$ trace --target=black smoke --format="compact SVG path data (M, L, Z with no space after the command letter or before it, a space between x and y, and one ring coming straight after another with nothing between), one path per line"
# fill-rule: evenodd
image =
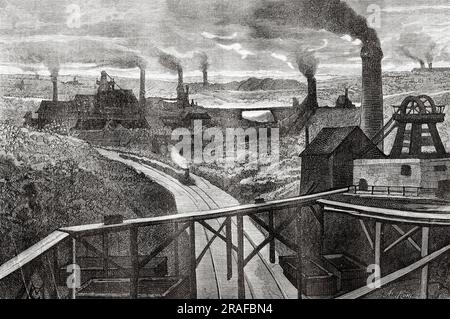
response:
M201 52L197 54L199 58L199 67L202 72L207 72L210 65L208 56L205 52Z
M180 60L179 60L174 56L170 54L161 51L158 55L158 60L161 65L169 70L174 72L178 72L182 71L182 66Z
M428 35L423 33L415 32L417 33L412 32L410 33L401 33L398 43L398 47L399 51L402 55L420 63L422 67L425 63L425 62L429 63L433 62L437 53L437 43Z
M319 61L315 56L313 51L309 51L305 49L299 49L295 54L295 59L299 70L307 79L314 78L316 74L319 63Z

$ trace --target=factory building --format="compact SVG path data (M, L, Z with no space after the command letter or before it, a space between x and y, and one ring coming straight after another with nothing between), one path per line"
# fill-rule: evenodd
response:
M141 94L141 101L138 100L131 90L127 90L120 88L114 80L103 70L100 78L97 82L98 87L96 95L76 95L74 99L70 101L58 101L57 80L53 78L53 100L49 101L42 101L37 112L38 116L37 125L42 128L46 125L53 123L67 123L71 128L79 130L99 130L107 128L114 128L120 126L127 128L147 128L148 124L145 118L145 98ZM141 92L146 90L143 86L145 79L141 78Z
M312 184L314 184L314 191L317 192L352 185L353 181L353 164L355 159L383 159L386 157L369 138L365 135L359 127L348 127L324 128L304 151L300 156L302 158L301 175L302 194L308 192Z

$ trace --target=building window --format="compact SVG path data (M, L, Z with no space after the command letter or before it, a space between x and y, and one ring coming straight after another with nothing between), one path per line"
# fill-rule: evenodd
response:
M401 168L401 175L404 176L408 176L408 177L412 175L412 170L410 165L402 165Z
M434 169L435 172L446 172L447 170L447 169L446 165L437 165L439 166L435 166Z

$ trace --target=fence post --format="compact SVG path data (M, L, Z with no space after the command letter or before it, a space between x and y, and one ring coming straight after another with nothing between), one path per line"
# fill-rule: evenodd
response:
M227 280L230 280L232 277L232 230L231 217L228 217L226 221L226 244L227 264Z
M76 244L76 239L74 236L72 239L72 264L73 266L77 265L76 255L77 249ZM76 276L77 276L77 272L74 268L73 275L73 280L72 295L71 294L72 299L76 299L77 288L77 284L76 284L78 280Z
M272 239L269 244L269 259L272 264L273 264L276 262L275 253L275 240L273 236ZM274 215L272 211L270 211L269 214L269 228L273 230L272 231L274 230ZM270 233L269 234L270 236Z
M374 245L375 249L375 257L374 259L375 265L379 267L379 278L374 278L377 280L381 278L382 276L381 268L382 246L383 228L383 224L379 222L375 222L375 241Z
M179 266L179 239L178 241L179 236L176 237L174 241L174 261L175 275L178 276L179 276L180 271ZM178 231L178 224L176 221L174 224L174 233L177 233Z
M422 268L421 273L421 277L420 298L423 299L427 299L428 297L428 292L429 270L429 264L427 264ZM423 227L422 230L422 235L421 256L423 258L427 256L428 256L429 250L429 236L430 228L428 227Z
M238 260L237 264L238 278L238 299L245 299L245 288L244 265L244 244L243 221L243 216L244 215L240 214L237 217L237 226Z
M303 251L302 251L301 220L302 208L300 208L300 212L296 212L297 215L295 220L296 220L295 228L296 232L296 249L297 247L296 256L296 285L298 293L298 295L297 293L298 299L302 299L303 287L303 255L302 257Z
M108 277L109 275L109 260L108 262L109 256L109 235L108 233L104 233L103 235L102 233L102 241L103 261L103 268L105 276Z
M137 299L138 297L139 274L139 265L138 242L138 228L133 226L130 230L130 245L131 267L130 290L130 299Z
M195 223L193 220L190 224L189 237L190 235L190 274L189 278L190 284L190 291L191 299L197 299L197 291L196 270L196 257L195 236Z

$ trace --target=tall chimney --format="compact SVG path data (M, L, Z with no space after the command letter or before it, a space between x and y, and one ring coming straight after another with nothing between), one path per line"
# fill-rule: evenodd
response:
M54 103L58 103L58 84L57 82L58 80L56 76L52 76L51 81L52 79L53 87L53 101Z
M371 139L382 129L384 124L383 121L384 117L383 102L382 71L381 62L383 58L383 52L377 43L365 43L361 49L362 65L362 90L361 113L361 128L367 136ZM377 146L383 151L383 141Z
M146 90L145 80L146 78L146 73L144 68L140 68L140 87L139 96L139 100L141 107L144 107L146 102L145 98Z
M307 99L309 106L313 109L314 109L318 108L317 95L317 82L314 76L311 76L307 78L308 86L308 95Z
M432 70L433 68L433 64L431 61L429 64L429 69Z
M183 79L183 70L181 66L179 67L178 68L178 86L183 87L184 80Z
M208 82L208 72L205 68L203 71L203 86L206 87L207 87L209 83Z

